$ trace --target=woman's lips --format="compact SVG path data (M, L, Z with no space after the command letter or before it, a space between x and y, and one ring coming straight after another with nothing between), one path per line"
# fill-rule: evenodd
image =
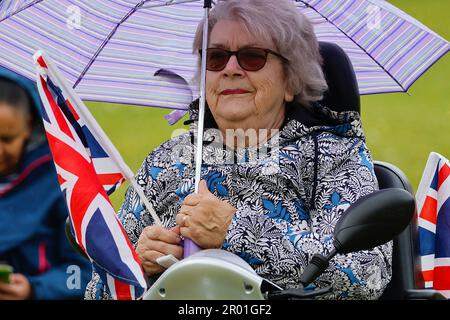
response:
M222 90L221 95L225 95L242 94L249 93L249 91L242 89L228 89L223 91Z

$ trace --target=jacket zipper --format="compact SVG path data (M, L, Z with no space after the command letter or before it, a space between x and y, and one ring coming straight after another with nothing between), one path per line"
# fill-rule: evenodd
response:
M316 209L315 208L315 200L317 189L318 180L317 182L318 172L318 134L317 132L313 132L314 150L314 168L313 185L313 189L311 194L310 205L310 210Z

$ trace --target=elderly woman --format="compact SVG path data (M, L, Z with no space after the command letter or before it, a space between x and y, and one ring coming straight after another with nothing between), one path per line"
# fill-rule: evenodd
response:
M353 112L341 113L332 112L318 103L327 87L321 70L318 44L311 24L289 0L218 1L210 16L209 48L206 53L201 52L202 22L198 28L194 43L194 52L207 55L206 96L208 112L205 127L212 129L216 128L225 140L223 145L207 138L203 157L202 180L197 194L193 193L194 162L193 158L195 127L188 133L171 139L150 153L137 174L137 181L142 186L166 228L156 227L133 189L129 187L120 214L121 220L141 259L144 270L150 281L155 280L165 269L156 262L157 258L170 254L182 259L181 237L191 239L202 248L221 248L244 258L259 275L285 288L298 286L300 275L314 253L328 253L332 248L332 231L339 217L357 199L376 190L377 184L358 114ZM314 283L318 286L333 285L334 290L328 298L374 299L380 296L391 277L391 243L371 250L336 257L322 276ZM109 298L108 291L95 272L86 292L86 298ZM245 139L239 146L232 148L240 134L229 135L230 130L257 132L256 139ZM249 161L249 156L255 151L266 150L268 156ZM191 105L191 117L195 120L198 101ZM262 128L275 134L266 137Z

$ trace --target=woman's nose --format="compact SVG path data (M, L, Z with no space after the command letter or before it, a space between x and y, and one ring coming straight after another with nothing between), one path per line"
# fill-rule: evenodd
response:
M228 61L223 71L226 76L242 76L243 74L243 70L240 66L237 59L236 55L232 55Z

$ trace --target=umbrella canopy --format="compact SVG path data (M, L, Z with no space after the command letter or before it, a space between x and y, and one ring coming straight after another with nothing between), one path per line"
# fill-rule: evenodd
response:
M35 72L31 56L39 49L45 50L61 69L62 73L83 99L90 100L184 109L198 94L195 86L189 83L194 75L197 58L191 51L193 36L198 23L203 16L203 1L187 0L95 0L5 0L0 3L0 64L33 80ZM313 21L318 40L337 43L347 52L354 66L361 94L406 91L418 77L450 49L449 42L384 0L305 0L295 2L297 7Z

